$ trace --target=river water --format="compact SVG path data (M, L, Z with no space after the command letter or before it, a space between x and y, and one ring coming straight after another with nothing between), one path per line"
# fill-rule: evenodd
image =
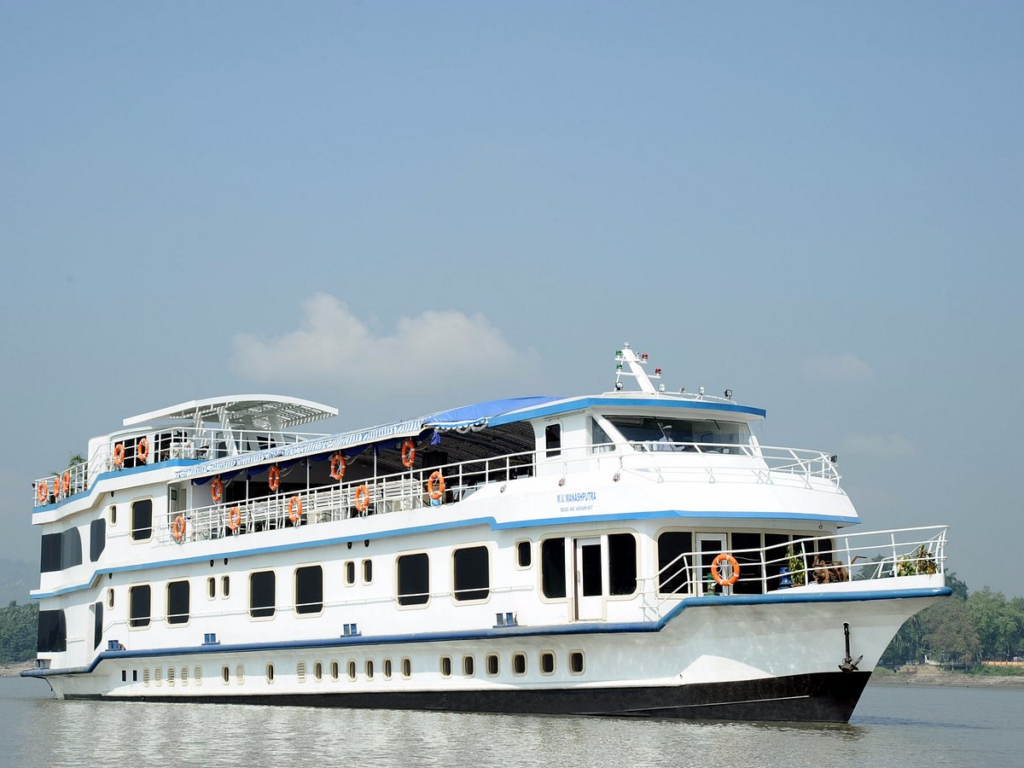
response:
M270 766L277 768L318 763L356 768L371 766L443 766L477 768L494 765L523 766L878 766L1018 766L1024 764L1024 688L869 686L848 726L691 723L643 720L324 709L203 704L106 703L53 700L43 681L0 677L0 760L6 765L30 768L57 766Z

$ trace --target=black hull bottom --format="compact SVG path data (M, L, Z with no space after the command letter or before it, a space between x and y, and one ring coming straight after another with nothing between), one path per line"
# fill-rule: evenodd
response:
M869 672L835 672L722 683L691 684L671 687L635 687L559 690L518 690L334 693L265 695L155 696L129 697L68 695L72 698L165 702L189 702L336 707L359 709L392 709L497 713L587 715L741 721L786 721L842 723L848 722L870 676Z

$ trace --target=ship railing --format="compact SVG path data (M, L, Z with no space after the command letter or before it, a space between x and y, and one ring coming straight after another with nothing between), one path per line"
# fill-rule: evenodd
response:
M770 483L779 474L801 478L808 487L814 479L826 480L838 490L841 478L837 466L837 457L824 452L778 446L768 446L732 443L676 442L632 442L633 453L623 453L620 458L623 470L653 469L661 475L706 470L701 478L715 480L717 475L734 474L738 471L749 475L759 482ZM695 466L693 462L680 461L668 458L678 454L690 456L700 455L708 459L703 467ZM726 457L745 457L756 460L741 466L731 465Z
M760 594L801 587L820 589L833 584L945 573L947 526L930 526L805 537L758 548L683 552L677 554L653 576L642 580L643 608L646 619L660 618L665 608L685 597L701 597L725 594ZM725 555L716 567L721 581L730 581L738 569L738 576L732 585L722 585L715 580L711 565L719 555ZM734 569L728 556L734 559L738 568Z
M263 430L230 430L170 426L164 427L148 427L114 435L111 440L100 446L87 461L81 460L73 461L65 471L37 479L32 484L34 507L49 505L89 489L91 479L105 473L181 459L199 461L289 445L325 437L325 433L270 432Z

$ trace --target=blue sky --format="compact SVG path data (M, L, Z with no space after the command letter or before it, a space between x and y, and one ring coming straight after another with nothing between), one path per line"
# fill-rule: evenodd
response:
M739 401L769 409L761 442L838 452L845 485L869 528L951 524L951 566L971 585L1024 594L1016 562L1023 522L1016 443L1024 422L1014 389L1022 368L1021 250L1024 234L1023 6L1011 3L302 3L123 3L0 4L0 237L5 417L0 486L6 525L0 556L38 560L37 532L30 527L31 480L60 467L94 435L117 429L122 418L198 397L264 391L306 397L339 407L337 431L495 397L604 391L612 382L614 349L625 340L651 354L671 386L733 388Z

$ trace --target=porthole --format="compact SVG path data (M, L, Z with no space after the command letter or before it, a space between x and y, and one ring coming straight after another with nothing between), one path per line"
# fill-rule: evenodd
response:
M473 655L467 655L463 657L463 675L467 677L473 677L475 673L475 661Z
M157 687L161 687L163 682L162 668L158 667L154 669L154 683Z
M521 676L526 674L527 668L527 664L526 653L518 652L512 655L512 671L514 675Z
M412 672L411 661L409 658L403 658L401 664L402 672L402 676L407 679L411 677Z
M354 660L350 660L347 665L347 671L349 680L354 682L356 679L356 663Z
M323 666L321 662L316 662L314 665L314 670L313 675L316 682L321 682L323 675Z
M338 661L332 661L330 668L330 673L332 681L337 682L340 674L340 666Z
M267 683L274 683L274 664L266 664L266 679Z
M452 662L450 656L441 657L440 664L441 673L442 677L450 677L452 673Z
M228 666L222 666L222 680L224 684L229 684L230 680L230 670Z
M540 658L540 673L546 675L550 675L554 673L555 669L555 657L554 652L546 651L541 653Z
M486 675L493 677L498 675L500 670L499 659L498 654L491 653L486 656L485 663Z
M167 671L166 682L167 680L167 685L173 687L175 683L175 669L171 666Z
M355 584L355 561L346 561L344 564L345 582L346 586L350 586Z
M216 577L207 577L207 595L208 599L214 599L216 596Z
M150 683L150 672L149 668L143 668L143 680L144 686L149 687Z
M578 650L569 652L568 665L570 673L576 675L583 674L585 669L585 661L583 652Z
M372 680L374 675L374 662L371 660L367 660L365 663L365 675L367 680Z
M188 667L182 667L180 673L180 679L182 687L188 685Z
M221 587L222 597L225 598L229 597L230 593L230 576L226 575L221 577Z
M107 593L107 605L108 609L113 609L115 604L115 592L114 588L108 588Z
M532 563L532 543L528 540L516 541L516 566L521 569L525 569L530 567Z
M392 677L392 663L391 659L385 659L383 663L383 675L386 680L390 680Z
M236 666L236 680L239 685L244 684L245 674L244 665L240 664Z

